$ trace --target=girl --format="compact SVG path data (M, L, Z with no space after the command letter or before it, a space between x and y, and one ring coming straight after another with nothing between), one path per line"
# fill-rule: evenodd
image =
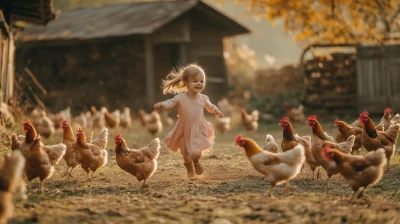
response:
M161 102L155 104L153 109L157 110L161 109L168 110L178 105L178 110L179 118L172 131L166 137L164 141L171 150L176 151L179 149L183 156L185 168L187 169L188 179L195 179L195 173L200 176L203 172L203 168L199 161L204 150L209 150L214 142L214 130L212 124L206 121L204 117L204 107L208 112L217 114L221 119L223 115L219 109L209 101L209 97L200 93L204 90L206 78L202 68L194 64L190 64L176 72L171 72L163 82L163 93L178 93L174 98Z

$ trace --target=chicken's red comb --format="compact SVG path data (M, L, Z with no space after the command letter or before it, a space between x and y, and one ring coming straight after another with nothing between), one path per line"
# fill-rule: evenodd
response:
M308 119L308 121L313 120L317 120L317 116L315 115L311 115Z
M114 140L118 140L121 136L120 134L116 134L114 138Z
M337 118L334 122L334 124L337 124L339 121Z
M31 123L30 122L29 120L25 122L24 121L23 125L27 125Z
M62 125L68 124L67 123L67 121L65 119L62 123Z
M237 143L242 139L242 135L238 135L235 140L236 144Z
M392 113L392 112L391 108L386 108L384 111L384 113Z
M285 122L289 122L289 118L287 117L283 117L280 121L280 123Z
M83 130L79 127L78 126L77 132L83 132Z
M366 111L365 111L361 113L360 116L361 117L368 117L369 115L370 114Z

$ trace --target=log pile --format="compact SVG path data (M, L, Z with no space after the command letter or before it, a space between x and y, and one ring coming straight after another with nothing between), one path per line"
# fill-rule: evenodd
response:
M300 92L303 88L303 82L302 78L298 74L298 68L292 65L286 65L279 69L261 69L256 72L256 76L254 81L257 94L262 95L273 94L277 94L287 92Z
M352 53L334 53L334 54L319 56L309 60L303 64L303 71L305 87L302 98L302 100L307 107L314 108L324 108L330 111L347 113L356 109L357 80L356 71L356 55Z

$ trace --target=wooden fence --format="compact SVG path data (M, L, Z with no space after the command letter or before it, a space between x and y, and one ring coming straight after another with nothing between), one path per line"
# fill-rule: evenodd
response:
M365 110L371 113L382 113L385 107L391 107L393 111L397 112L400 111L400 45L394 45L390 46L361 46L357 47L357 105L360 112Z

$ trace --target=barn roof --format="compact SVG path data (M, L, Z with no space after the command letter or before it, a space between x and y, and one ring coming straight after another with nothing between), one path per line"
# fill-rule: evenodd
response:
M251 32L249 30L232 19L213 8L200 0L175 0L173 1L137 2L102 6L104 7L83 8L70 11L60 14L57 19L49 23L46 27L38 26L28 26L23 32L19 41L26 42L60 40L84 40L124 36L139 34L139 35L150 34L185 13L192 9L200 10L205 17L211 17L215 23L220 24L226 36L247 33Z
M6 5L9 4L10 13L13 20L19 20L31 23L36 24L44 25L55 18L55 15L53 11L53 0L8 0L12 2L8 4L6 0L2 0L2 4L0 4L0 10L4 10L6 7Z

